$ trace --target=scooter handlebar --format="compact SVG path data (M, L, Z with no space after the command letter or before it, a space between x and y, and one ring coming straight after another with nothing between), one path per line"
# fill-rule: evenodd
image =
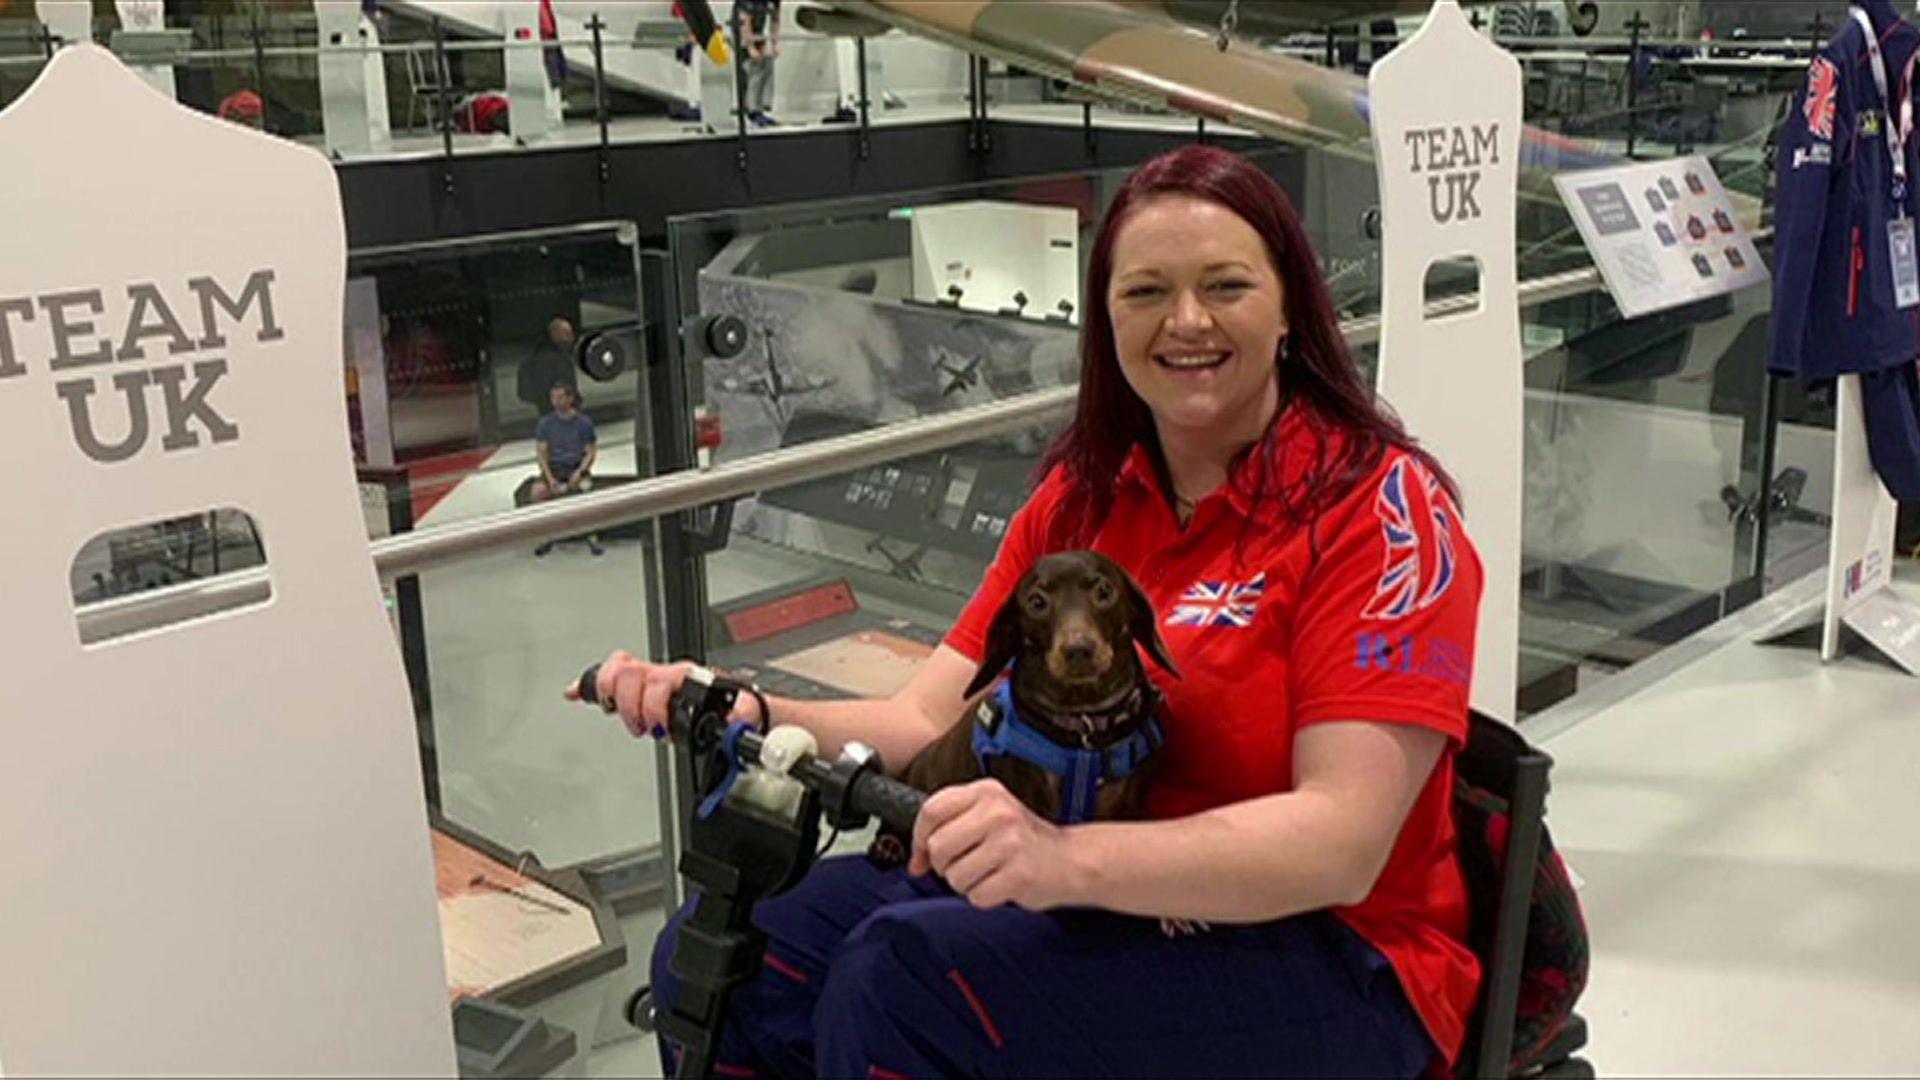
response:
M881 769L855 766L857 770L846 785L846 808L878 819L892 829L910 834L927 794L918 789L887 776ZM816 790L825 791L835 786L833 776L838 766L821 758L810 757L791 771L792 776ZM598 705L597 676L600 664L593 664L583 671L576 688L579 700ZM740 740L741 756L752 763L758 763L761 738L750 732ZM679 699L684 689L675 693L674 714L679 714Z

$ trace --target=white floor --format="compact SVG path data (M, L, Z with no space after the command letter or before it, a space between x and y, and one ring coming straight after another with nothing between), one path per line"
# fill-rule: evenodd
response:
M1920 1061L1920 923L1912 912L1920 893L1920 786L1913 781L1920 754L1920 682L1867 660L1851 658L1824 667L1814 653L1754 644L1767 630L1744 619L1741 635L1648 685L1607 687L1608 703L1572 701L1535 721L1547 728L1578 723L1541 741L1556 759L1548 820L1578 877L1596 951L1592 982L1580 1008L1592 1028L1591 1059L1604 1075L1913 1074ZM1920 568L1907 563L1902 591L1920 605Z

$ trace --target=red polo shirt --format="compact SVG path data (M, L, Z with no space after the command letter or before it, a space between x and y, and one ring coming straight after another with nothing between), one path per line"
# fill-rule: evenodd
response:
M1088 537L1062 508L1067 486L1058 470L1044 480L1010 525L1004 544L946 643L977 661L993 616L1032 562L1052 551L1091 546L1130 570L1154 605L1180 679L1148 666L1166 699L1167 741L1152 770L1148 816L1166 819L1292 788L1295 733L1311 723L1352 720L1418 725L1447 734L1450 746L1415 803L1373 892L1359 904L1335 911L1386 956L1433 1038L1450 1062L1458 1056L1479 978L1479 963L1464 943L1468 916L1451 805L1453 754L1466 738L1469 688L1482 569L1451 499L1415 457L1394 451L1308 528L1295 527L1250 497L1265 470L1277 468L1289 487L1316 461L1328 461L1340 435L1321 432L1296 406L1223 489L1201 501L1188 528L1179 529L1144 450L1137 446L1117 479L1113 511Z

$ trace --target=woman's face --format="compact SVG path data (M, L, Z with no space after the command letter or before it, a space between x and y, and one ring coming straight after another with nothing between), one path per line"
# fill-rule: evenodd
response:
M1113 245L1113 271L1107 298L1118 359L1125 378L1150 409L1164 438L1182 432L1237 445L1258 437L1277 407L1276 357L1287 330L1283 287L1262 238L1244 219L1218 203L1184 195L1158 195L1138 205L1120 228Z

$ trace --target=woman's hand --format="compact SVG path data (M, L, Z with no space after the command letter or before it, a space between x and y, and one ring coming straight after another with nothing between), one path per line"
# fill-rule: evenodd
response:
M940 790L927 799L916 821L909 872L919 874L935 871L976 907L987 908L1009 903L1034 911L1080 903L1082 877L1071 857L1068 831L1035 815L997 780L985 779Z
M662 664L642 660L623 650L615 650L600 664L596 678L596 698L604 707L610 702L631 734L638 738L647 734L659 740L668 734L668 709L671 696L680 689L694 665L685 661ZM751 694L741 694L730 718L764 724L755 700ZM567 701L579 700L577 686L570 685L562 692Z

